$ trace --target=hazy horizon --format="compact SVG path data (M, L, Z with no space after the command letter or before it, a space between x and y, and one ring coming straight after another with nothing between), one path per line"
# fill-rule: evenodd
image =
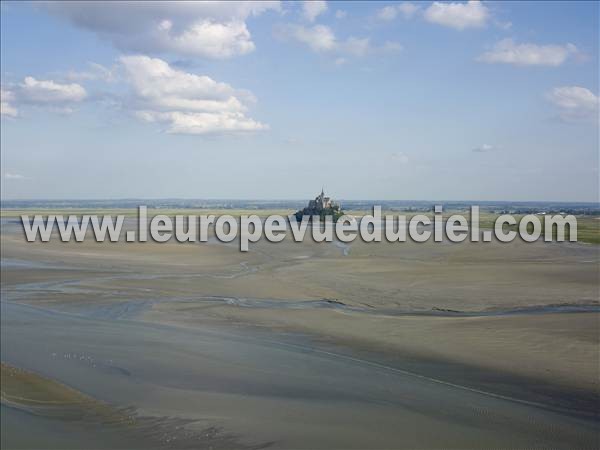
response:
M0 202L4 208L5 203L23 204L40 202L59 203L68 203L103 202L115 204L129 202L135 202L141 206L146 202L205 202L209 203L224 202L253 202L266 204L273 203L301 203L310 200L315 196L303 198L238 198L232 197L228 198L190 197L144 197L100 198L40 198L18 199L1 199ZM374 202L393 203L406 203L411 204L432 203L436 202L441 203L478 205L503 204L548 204L571 205L587 205L600 207L600 202L594 201L529 200L493 199L488 200L428 198L415 199L355 198L342 198L335 197L334 200L339 202L362 203Z

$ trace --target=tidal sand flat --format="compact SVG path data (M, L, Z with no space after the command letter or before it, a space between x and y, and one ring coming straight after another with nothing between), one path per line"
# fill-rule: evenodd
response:
M14 370L25 370L84 398L83 411L100 404L109 411L132 411L134 416L158 422L167 440L148 440L166 448L240 447L305 448L595 448L598 444L598 276L599 254L596 246L576 244L478 244L444 245L355 243L344 247L331 243L257 242L248 253L240 253L235 245L205 244L60 243L25 243L19 228L2 227L2 360ZM76 448L96 436L94 427L113 448L148 448L139 441L132 446L127 439L145 427L111 428L96 420L90 430L86 422L37 415L5 403L3 443L26 446L25 429L16 425L24 416L48 424L68 424L69 430L57 434L66 439L72 429ZM19 387L21 393L36 393L36 383Z
M223 435L214 429L208 429L192 431L193 426L184 431L182 421L171 421L167 418L140 417L133 408L115 408L108 405L65 385L31 372L1 363L2 391L0 400L2 427L2 448L78 449L83 448L101 449L112 448L167 448L176 441L179 448L244 448L229 437Z
M2 390L0 400L2 427L2 448L104 448L100 442L123 445L132 444L134 440L117 439L116 428L129 428L134 422L133 417L109 407L71 388L28 371L1 363Z

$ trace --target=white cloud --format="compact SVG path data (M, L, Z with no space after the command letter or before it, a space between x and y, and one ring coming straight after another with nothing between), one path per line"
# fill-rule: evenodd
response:
M494 24L497 27L502 30L507 31L511 29L513 24L509 21L501 22L503 21L495 21Z
M390 158L395 162L403 165L408 164L409 160L408 156L403 152L395 152L390 155Z
M397 6L397 10L406 18L410 18L419 10L419 6L413 3L408 2L404 2Z
M303 15L308 21L313 22L316 18L327 10L327 5L326 1L320 0L308 0L303 2Z
M529 66L533 65L546 66L560 66L570 57L578 54L578 50L573 44L557 45L540 45L529 43L518 44L511 39L504 39L495 44L492 50L484 53L477 60L489 63L496 63L511 64L521 66Z
M7 117L17 117L21 106L26 105L44 108L51 111L63 114L68 114L73 111L72 105L82 102L87 96L86 90L80 85L76 83L62 83L51 80L39 80L33 77L28 76L20 83L1 88L1 115Z
M359 57L364 56L371 51L370 40L369 38L360 38L350 37L346 41L339 43L339 50L343 53Z
M377 11L376 16L378 19L386 21L390 21L396 18L398 12L395 6L386 6Z
M343 19L347 17L347 11L343 10L337 10L335 13L335 18L338 19Z
M283 34L292 38L308 46L312 50L316 52L325 52L333 50L338 46L334 33L328 26L322 25L315 25L311 27L306 27L299 25L289 25L282 28Z
M66 75L66 79L73 81L92 81L99 80L107 82L111 82L116 81L116 76L114 68L109 69L100 64L92 62L88 62L88 70L78 71L69 71Z
M243 131L254 131L267 129L267 126L245 116L247 108L240 98L250 99L250 95L241 91L237 91L227 84L217 82L207 76L202 76L173 69L163 60L146 56L127 56L120 58L127 79L133 89L134 101L130 106L138 118L148 122L157 122L166 124L168 133L202 134Z
M12 103L15 99L14 93L4 89L0 89L0 115L7 117L17 117L19 111L14 107Z
M394 41L388 41L383 45L382 49L386 52L398 52L403 50L403 46L399 43Z
M4 174L4 178L7 180L21 180L27 178L21 174L9 172L5 172Z
M18 113L17 109L10 104L6 102L1 102L0 105L0 114L1 116L10 117L17 117Z
M490 16L489 9L479 1L471 0L465 3L447 3L435 2L425 10L424 16L427 21L459 30L463 30L467 28L480 28L485 26Z
M254 120L245 117L240 113L205 113L173 111L167 112L145 111L139 111L137 116L143 120L150 122L162 122L168 124L167 132L174 134L196 134L198 135L231 132L252 132L267 129L266 126Z
M142 4L135 2L54 2L44 3L43 7L55 14L65 18L77 26L95 32L101 37L109 40L121 50L148 53L173 53L190 56L197 56L221 59L252 52L255 47L245 22L249 17L259 15L268 10L280 10L279 2L244 1L238 2L187 2L146 2Z
M237 55L242 55L252 52L255 48L245 22L236 20L224 23L216 22L208 19L196 22L180 33L173 33L171 27L157 30L159 37L156 43L156 50L159 51L221 59L225 59Z
M279 28L279 35L285 38L291 38L306 45L313 51L319 53L334 53L351 56L360 57L373 53L380 52L394 52L402 49L401 44L394 42L389 42L381 47L376 47L372 46L369 38L364 38L350 37L344 40L338 40L331 28L324 25L315 25L307 27L301 25L289 24ZM342 58L342 62L346 62L346 58Z
M490 152L493 151L498 150L498 147L490 144L485 144L485 143L480 146L473 149L473 152L482 153Z
M560 118L566 121L571 121L590 120L598 122L598 115L600 107L600 98L592 92L584 87L574 86L563 86L554 88L547 95L548 100L558 108Z
M18 86L17 97L19 101L34 104L62 104L74 102L79 102L85 99L87 94L84 88L80 85L76 83L59 83L52 80L38 80L28 75Z
M203 76L174 69L166 62L160 59L146 56L123 56L110 71L102 66L92 64L89 72L70 72L71 77L90 80L98 78L107 81L118 81L129 85L132 92L130 96L123 96L117 101L121 108L132 111L136 117L148 122L156 122L164 124L168 133L178 133L199 134L250 131L268 129L267 125L247 117L247 103L254 101L252 94L246 91L236 89L225 83L218 82L207 76ZM26 77L23 82L2 88L2 116L16 117L21 106L29 105L64 114L72 113L74 105L86 99L88 94L82 86L76 83L63 83L52 80L39 80L33 77ZM114 77L114 72L119 72L119 77ZM96 99L104 100L101 96Z
M385 21L389 21L393 20L400 14L407 19L411 18L419 9L419 6L413 3L408 2L404 2L396 5L389 5L382 8L377 11L376 16L379 19Z

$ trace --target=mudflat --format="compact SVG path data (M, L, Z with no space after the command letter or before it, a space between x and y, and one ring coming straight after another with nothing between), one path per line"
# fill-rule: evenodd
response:
M16 224L2 229L2 358L8 363L53 379L113 408L133 407L138 416L181 420L187 430L215 429L219 441L242 446L309 447L463 447L484 443L486 447L541 445L568 448L593 447L598 440L600 280L600 248L594 245L566 243L382 243L296 243L289 240L275 244L260 240L242 254L235 243L97 243L89 240L79 243L27 243ZM440 431L435 437L426 432L431 426Z

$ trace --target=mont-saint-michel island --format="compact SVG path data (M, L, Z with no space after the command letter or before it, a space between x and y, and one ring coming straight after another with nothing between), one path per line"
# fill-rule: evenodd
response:
M361 0L259 1L2 1L0 8L0 450L391 450L470 449L600 450L600 210L599 133L600 1Z
M295 215L297 221L301 221L304 216L310 216L308 217L318 216L321 220L325 220L329 216L333 221L337 221L344 213L341 208L340 204L336 202L329 197L325 195L323 187L321 192L314 200L310 200L306 207L296 212Z

